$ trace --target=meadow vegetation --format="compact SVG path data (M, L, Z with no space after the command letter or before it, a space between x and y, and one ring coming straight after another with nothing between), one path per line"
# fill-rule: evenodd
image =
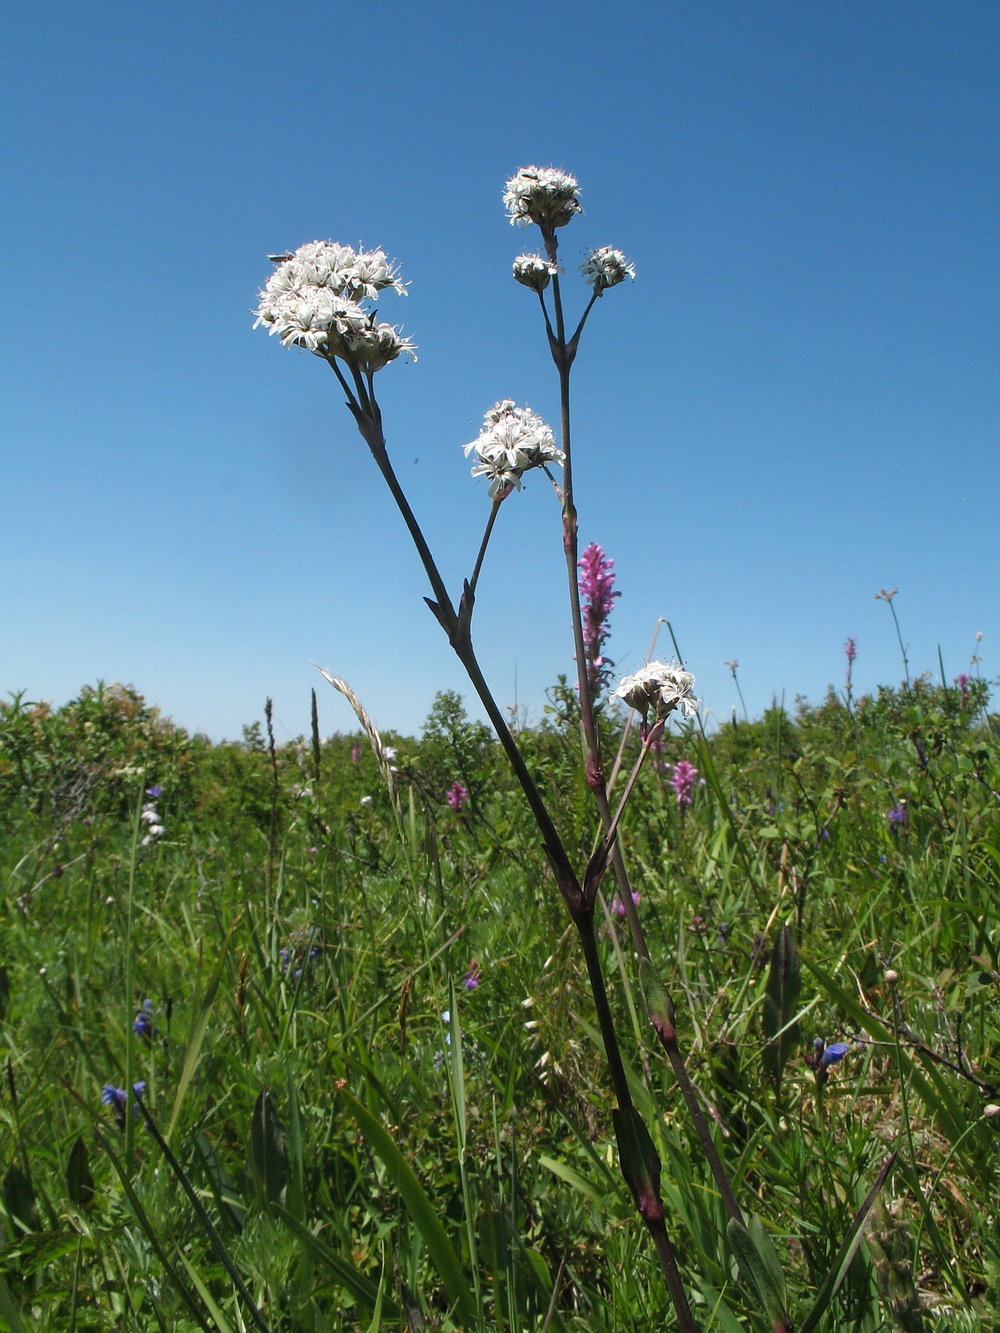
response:
M128 686L95 686L58 710L17 696L0 705L0 1012L3 1024L0 1321L12 1330L91 1333L101 1330L551 1329L608 1331L675 1327L674 1311L617 1165L603 1050L584 968L535 823L496 739L452 694L439 695L420 737L383 736L380 764L365 733L274 743L268 714L236 743L213 744L170 723ZM691 1078L745 1215L760 1213L783 1269L789 1310L809 1310L889 1152L898 1153L842 1282L817 1327L834 1330L1000 1328L1000 1112L1000 726L982 679L923 676L864 698L838 694L703 733L696 719L673 724L642 769L618 835L640 902L653 964L672 997ZM599 898L600 942L632 1096L658 1148L670 1235L699 1328L771 1327L734 1257L725 1211L670 1065L651 1033L620 903L609 882ZM539 723L514 728L521 751L573 857L586 863L602 830L581 763L578 695L561 681ZM624 707L597 708L602 750L629 770L641 743Z

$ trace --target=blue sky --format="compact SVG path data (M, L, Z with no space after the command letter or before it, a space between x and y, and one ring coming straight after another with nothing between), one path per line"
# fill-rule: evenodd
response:
M995 676L1000 529L997 125L1000 13L995 4L737 2L445 4L45 3L7 9L0 60L7 312L0 360L4 569L0 581L0 690L62 703L96 679L129 681L188 729L233 738L273 695L279 736L307 731L310 687L318 688L323 732L354 729L353 717L309 663L348 678L382 727L415 731L440 687L469 691L422 599L424 577L326 366L253 330L249 311L270 268L264 255L318 238L383 247L402 264L410 293L379 308L419 344L419 363L391 365L378 379L390 453L452 587L471 569L488 502L461 452L496 399L511 396L555 422L559 400L534 297L510 279L510 259L536 242L505 222L502 183L524 164L558 165L579 177L585 213L561 234L568 279L589 247L614 243L636 263L637 281L608 293L591 318L574 371L576 478L583 541L598 540L615 559L620 592L610 652L624 671L640 665L658 618L669 617L711 715L725 719L738 699L725 660L736 658L750 713L843 683L843 640L857 635L856 688L897 681L902 670L889 613L873 593L898 585L897 608L913 668L962 672L979 644L984 675ZM547 685L572 668L558 510L545 484L530 483L504 507L477 599L477 648L501 702L539 714Z

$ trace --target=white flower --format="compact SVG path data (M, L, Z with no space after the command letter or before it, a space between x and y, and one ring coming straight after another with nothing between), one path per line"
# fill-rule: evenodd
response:
M391 287L398 295L406 295L405 284L399 279L398 268L394 267L380 248L372 252L359 252L356 257L352 272L349 278L349 285L353 295L374 299L378 291Z
M521 169L507 182L503 200L512 225L526 226L535 221L544 231L550 233L556 228L567 224L574 215L583 211L578 200L579 186L574 177L554 168L541 168L530 166Z
M141 811L140 818L143 823L152 825L160 823L160 816L153 805L144 805Z
M599 296L604 290L619 284L627 277L635 279L635 269L622 252L609 246L605 246L592 251L580 266L580 270L588 284L592 285Z
M563 463L565 456L556 446L551 428L528 408L518 408L512 400L502 400L485 414L483 429L477 439L463 446L467 457L474 452L477 460L472 476L487 476L490 480L489 493L494 497L509 486L519 489L521 476L526 471L552 463Z
M552 276L559 272L558 266L539 254L522 254L513 260L513 276L520 283L540 293L548 286Z
M299 247L290 258L283 260L267 282L266 291L278 294L308 286L325 287L339 295L374 299L378 291L391 287L399 294L405 295L405 284L400 280L398 270L380 248L372 252L356 251L352 247L329 241L315 241Z
M651 706L657 718L664 718L677 707L688 717L697 713L699 701L693 696L694 676L677 665L657 661L648 664L635 673L624 677L613 693L631 707L642 712L644 719Z
M403 337L396 328L386 323L372 324L367 328L346 333L342 340L343 347L350 352L361 368L371 373L375 373L404 352L415 362L417 358L415 344Z
M390 287L401 295L406 293L397 268L380 248L367 253L333 242L314 241L302 246L286 259L280 261L259 295L255 326L266 324L285 346L300 346L322 357L339 356L368 373L374 373L404 352L415 358L415 346L390 325L377 322L374 313L365 309L359 302L374 299L379 291Z
M269 333L277 333L283 346L300 346L320 355L336 352L343 336L351 332L361 333L368 327L371 317L355 302L336 294L327 287L303 286L272 297L266 292L262 293L255 326L262 323L270 324Z

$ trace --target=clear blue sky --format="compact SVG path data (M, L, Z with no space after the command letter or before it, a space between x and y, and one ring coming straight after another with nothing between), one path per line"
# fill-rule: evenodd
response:
M573 374L580 533L613 554L620 582L611 654L625 670L640 665L658 616L670 619L711 714L725 719L737 697L725 661L736 657L750 712L842 683L844 638L858 636L857 687L902 676L890 615L872 594L891 585L914 667L965 670L980 630L984 674L995 676L1000 523L998 312L1000 9L992 0L654 3L318 3L41 3L7 7L0 44L5 318L1 358L0 690L62 703L96 679L129 681L186 728L232 738L273 698L280 736L307 731L310 687L318 687L323 732L354 729L354 718L309 664L348 677L382 727L416 730L440 687L463 688L461 674L423 602L424 578L327 367L250 328L269 253L319 238L383 247L402 264L410 293L380 306L421 348L418 364L393 364L378 378L391 453L452 586L470 571L488 500L460 451L496 399L509 396L555 421L559 399L533 296L510 279L510 262L530 238L507 225L500 201L504 180L523 164L558 165L579 177L586 212L561 234L568 274L590 246L616 244L636 263L638 281L609 293L594 312ZM500 700L539 713L547 684L572 667L557 508L545 484L531 483L505 506L477 603L477 643Z

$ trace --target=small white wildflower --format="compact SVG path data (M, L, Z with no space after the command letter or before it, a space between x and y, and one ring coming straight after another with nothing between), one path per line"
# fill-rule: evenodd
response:
M506 184L503 200L512 225L526 226L534 222L542 228L543 232L550 233L556 228L567 224L574 215L583 211L578 200L579 187L576 178L557 169L530 166L520 169Z
M408 339L403 337L396 328L386 323L371 324L368 328L346 333L341 340L342 346L357 362L361 369L375 373L403 353L407 354L413 362L417 360L415 345Z
M622 252L606 245L592 251L579 267L587 283L594 287L596 294L601 295L603 291L620 283L627 277L635 279L635 269Z
M147 824L155 824L160 822L160 817L154 806L147 805L142 808L140 816L141 821Z
M398 270L380 248L371 252L362 251L357 254L348 282L349 290L357 297L364 296L373 300L378 292L391 287L398 295L406 295L405 285L400 279Z
M283 346L299 346L320 355L336 351L343 336L352 333L359 334L370 326L371 318L357 303L333 292L327 287L307 285L283 293L272 298L268 293L262 293L254 327L262 323L270 325L269 332L278 335Z
M540 293L548 286L552 276L560 271L558 266L539 254L526 254L516 256L513 262L513 277L520 283Z
M662 718L677 708L687 716L692 716L697 713L699 701L693 696L694 676L677 665L657 661L648 664L635 673L623 678L614 694L645 717L652 706L657 719Z
M519 489L521 476L526 471L552 463L563 463L565 456L556 446L551 428L528 408L518 408L512 400L502 400L485 414L483 428L477 439L463 446L467 457L474 452L478 463L472 470L472 476L487 476L490 480L489 494L495 496L510 486Z

